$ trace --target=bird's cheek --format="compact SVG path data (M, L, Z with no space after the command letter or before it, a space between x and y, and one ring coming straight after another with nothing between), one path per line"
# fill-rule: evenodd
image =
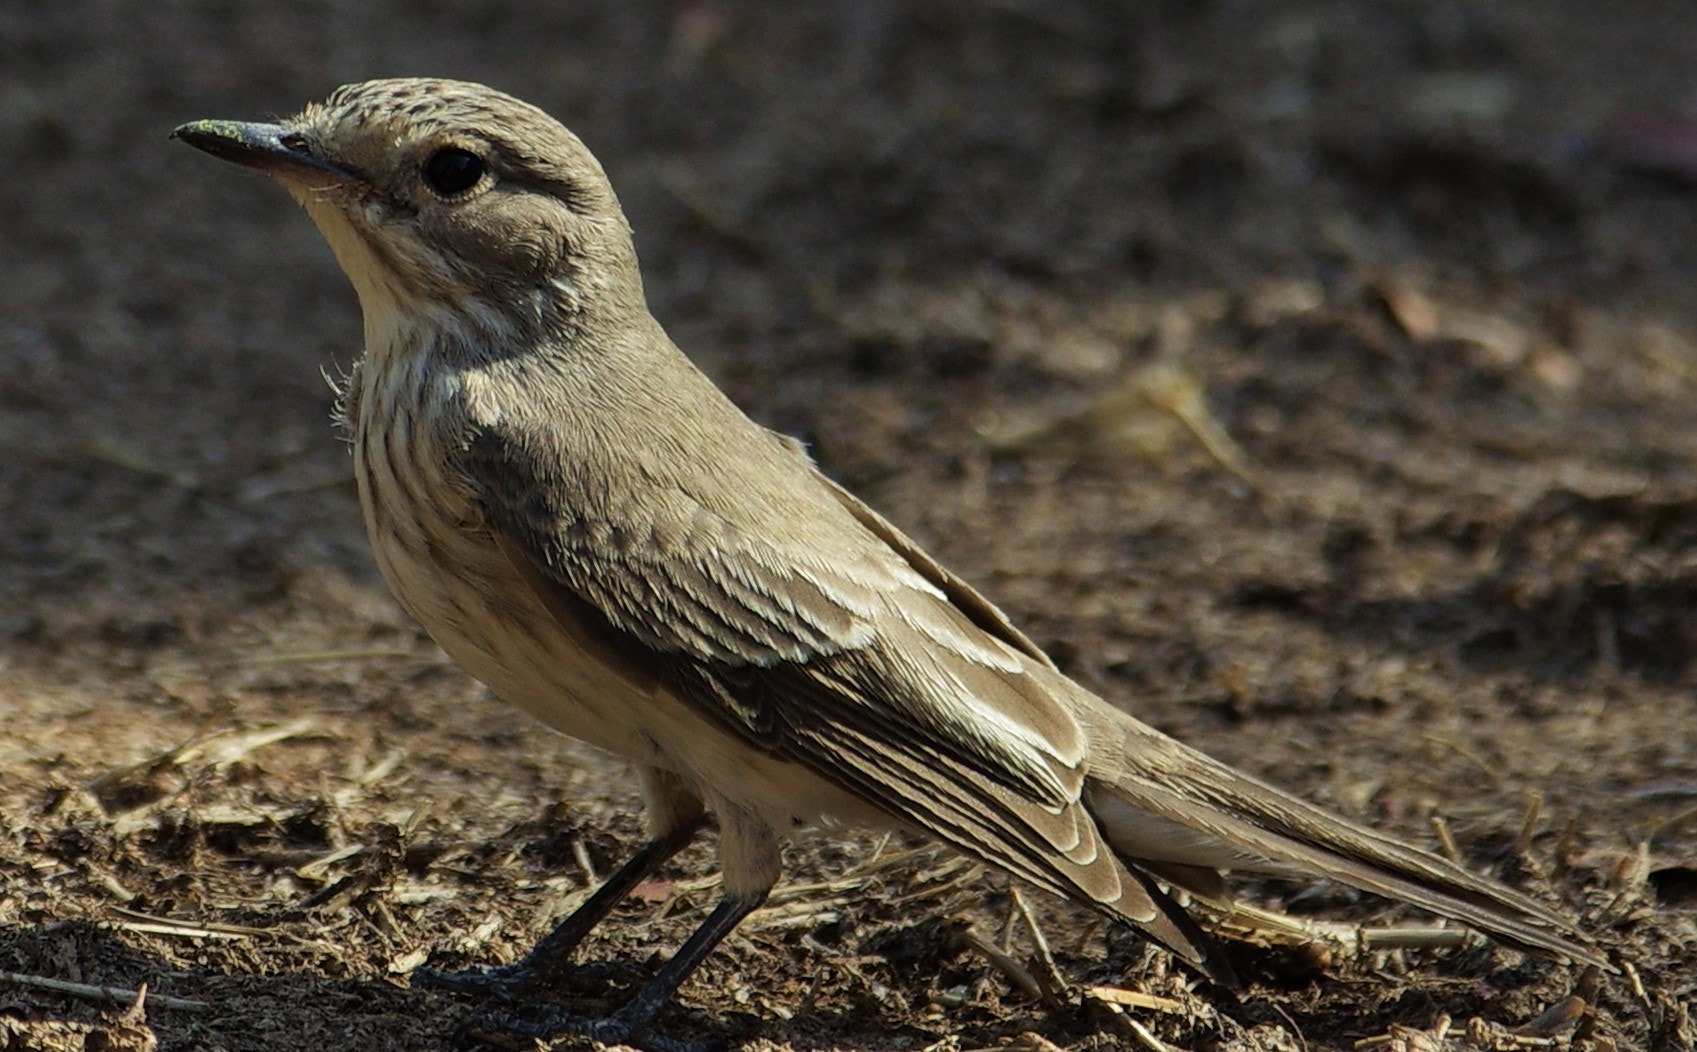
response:
M559 264L562 252L560 240L548 228L516 226L508 224L491 223L474 225L466 230L457 247L459 257L489 272L497 272L529 284L545 279Z
M531 230L525 237L517 239L511 246L515 264L522 268L526 276L539 281L545 279L558 269L564 253L562 240L554 236L551 230Z

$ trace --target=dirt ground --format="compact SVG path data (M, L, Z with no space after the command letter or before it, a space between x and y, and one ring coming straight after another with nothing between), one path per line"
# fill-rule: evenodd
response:
M345 81L409 73L481 79L544 106L578 131L605 162L634 222L654 308L686 349L759 419L807 438L821 463L1000 602L1073 673L1115 703L1224 759L1421 844L1438 844L1582 918L1622 968L1601 976L1487 945L1352 952L1234 940L1230 953L1254 987L1236 1004L1120 931L915 842L833 834L793 847L781 892L688 985L663 1030L758 1049L1691 1049L1697 1040L1697 334L1689 299L1697 272L1697 9L1683 2L1598 5L1547 0L1098 4L1021 0L746 4L418 0L368 4L8 0L0 9L0 133L10 156L0 246L0 1049L469 1049L476 999L408 986L412 968L511 960L617 862L642 829L629 772L509 711L456 669L394 606L370 564L322 370L346 368L361 333L354 297L309 223L278 189L164 138L183 119L285 114ZM622 907L586 952L619 966L570 993L584 1009L617 1004L713 905L711 837ZM1246 900L1314 920L1372 927L1430 920L1338 888L1244 882ZM1028 904L1073 992L1051 1007L1018 985L1045 968L1020 903Z

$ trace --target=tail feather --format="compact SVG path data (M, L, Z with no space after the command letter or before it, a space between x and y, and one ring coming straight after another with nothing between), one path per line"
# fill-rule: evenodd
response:
M1148 918L1134 921L1135 926L1146 936L1196 966L1216 985L1234 994L1244 990L1242 982L1215 943L1201 928L1190 914L1157 885L1153 876L1137 863L1127 860L1125 868L1141 886L1141 891L1158 911Z
M1221 868L1287 870L1292 867L1456 919L1520 947L1551 952L1608 968L1607 963L1571 920L1527 896L1436 855L1348 821L1209 758L1123 715L1123 738L1113 749L1093 750L1091 776L1084 798L1108 841L1134 869L1141 865L1158 874L1169 869L1181 878L1200 869ZM1153 834L1177 827L1178 836Z

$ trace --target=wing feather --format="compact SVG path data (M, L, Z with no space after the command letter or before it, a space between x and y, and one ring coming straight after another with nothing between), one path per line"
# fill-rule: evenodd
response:
M674 479L670 487L591 485L571 478L563 463L488 426L468 442L463 464L492 528L528 564L527 579L548 582L598 611L611 626L656 652L703 665L709 672L780 670L839 658L834 691L812 691L808 703L831 719L852 720L921 757L948 755L986 779L1052 808L1077 804L1087 741L1071 714L1052 697L1050 665L994 609L889 528L841 492L823 481L804 459L780 458L778 465L813 498L810 506L785 510L806 515L804 548L739 526L707 496ZM788 710L804 703L778 689L760 693L764 713L752 721L746 699L708 713L759 737L765 728L793 726ZM760 742L761 747L808 751L808 739ZM596 494L623 493L619 506L597 505ZM702 691L693 700L711 708L717 695ZM987 636L975 621L998 627ZM954 595L974 597L963 608Z

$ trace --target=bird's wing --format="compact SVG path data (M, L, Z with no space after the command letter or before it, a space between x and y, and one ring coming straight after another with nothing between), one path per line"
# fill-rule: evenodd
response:
M610 627L656 655L691 661L739 697L762 698L755 708L728 714L747 735L780 734L789 723L787 691L799 691L831 718L923 753L951 755L988 780L1049 807L1064 808L1079 800L1087 740L1052 688L1061 678L996 609L939 567L773 437L766 463L751 466L766 477L783 470L789 487L715 478L693 487L675 476L658 484L652 479L590 480L534 439L518 440L496 427L485 427L466 445L462 463L492 529L546 581L601 614ZM803 691L792 679L803 671L813 676L819 689Z
M498 541L545 601L581 630L586 610L599 619L619 647L707 717L764 750L798 763L902 820L1056 893L1094 901L1200 965L1207 956L1201 932L1146 879L1116 859L1081 802L1088 741L1059 694L1076 688L994 607L849 494L827 481L777 435L732 459L750 474L695 487L679 481L585 479L532 439L520 442L497 427L485 427L467 443L463 465ZM717 503L734 492L739 506Z

